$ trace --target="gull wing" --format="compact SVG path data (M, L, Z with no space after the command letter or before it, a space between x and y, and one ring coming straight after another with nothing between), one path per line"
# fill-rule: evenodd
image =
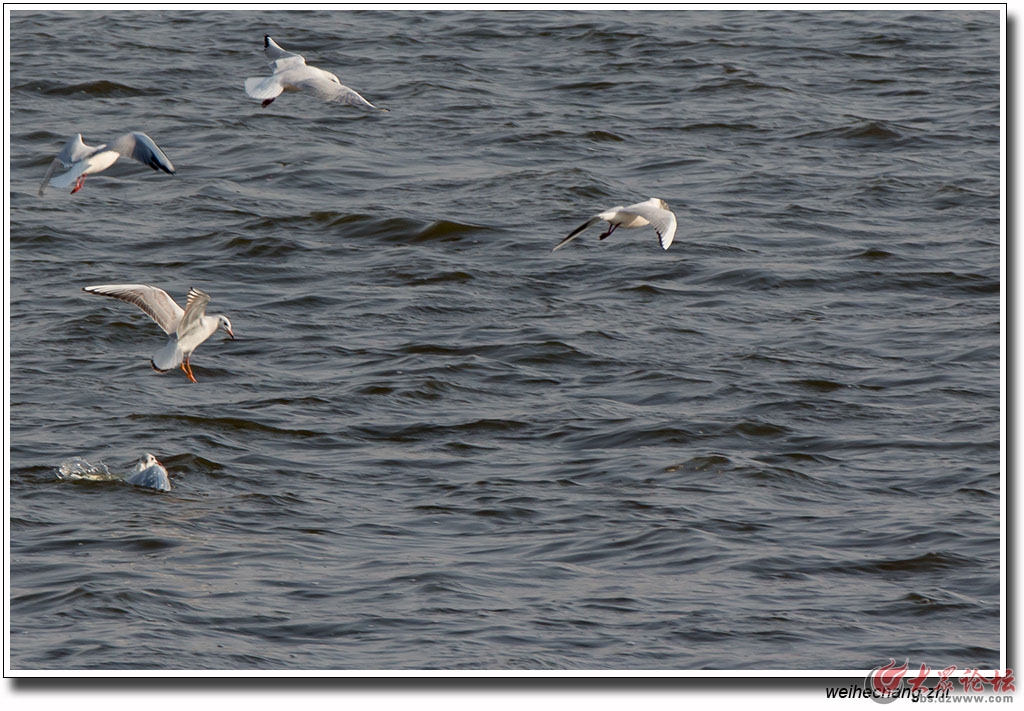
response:
M132 132L119 137L108 147L121 155L125 155L156 170L161 170L169 174L174 174L176 169L165 154L149 136L140 132Z
M563 247L584 231L597 224L604 219L601 214L600 214L593 217L575 229L552 249L552 252L557 250Z
M59 167L66 167L59 158L54 158L50 164L46 172L38 190L38 195L41 196L44 194L46 187L50 184L51 178L55 170Z
M50 183L52 175L58 167L69 168L75 163L91 154L96 148L85 145L80 134L76 134L67 141L59 154L50 164L42 181L38 193L41 197L44 193L46 188Z
M671 211L661 207L661 201L655 197L650 200L627 207L623 211L644 217L655 230L658 235L660 243L663 249L667 250L673 241L677 225L676 215Z
M354 90L342 84L332 74L326 76L322 75L308 78L296 83L297 87L316 93L320 98L326 101L376 109L378 108L367 100ZM378 110L387 111L387 108Z
M269 35L265 35L264 40L264 54L275 73L298 66L305 65L305 60L303 56L285 50L276 43Z
M68 139L68 140L57 158L65 167L69 167L74 163L84 158L93 153L96 149L85 144L80 133Z
M183 333L190 331L205 315L206 307L211 298L206 292L194 287L189 290L185 309L182 317L178 325L177 331L179 336Z
M84 287L83 291L90 293L112 297L135 305L151 317L168 335L174 335L184 315L184 310L163 290L149 285L129 284L120 285L101 285Z

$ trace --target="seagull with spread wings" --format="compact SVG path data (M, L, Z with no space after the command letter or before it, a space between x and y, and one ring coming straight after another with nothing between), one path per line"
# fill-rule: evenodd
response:
M555 251L563 247L587 229L603 221L609 222L609 228L598 237L602 240L611 235L617 228L632 229L650 225L656 230L662 248L667 250L673 241L677 225L676 217L664 200L657 198L650 198L649 200L626 207L617 206L596 215L574 230L551 250Z
M152 357L151 364L156 371L163 372L180 366L192 383L197 382L190 366L190 357L194 350L208 339L219 329L223 329L230 338L234 339L231 322L226 316L219 314L206 315L206 308L211 296L198 288L189 288L186 306L183 310L165 291L154 286L137 284L89 286L82 288L85 292L112 297L135 305L147 314L171 337L167 344Z
M89 146L85 144L80 133L70 138L58 156L51 162L39 189L39 195L43 194L48 184L61 189L74 185L71 194L77 193L83 186L86 176L104 171L111 166L122 156L127 156L156 170L161 170L169 174L175 174L175 167L151 137L141 132L125 133L112 142L98 146ZM53 178L52 176L59 166L69 170Z
M273 71L271 76L245 79L245 92L252 98L262 100L262 108L267 107L284 91L304 91L312 93L325 101L342 103L350 105L387 111L372 104L355 91L341 83L337 76L329 72L306 64L305 59L301 55L284 50L268 35L264 36L264 53Z

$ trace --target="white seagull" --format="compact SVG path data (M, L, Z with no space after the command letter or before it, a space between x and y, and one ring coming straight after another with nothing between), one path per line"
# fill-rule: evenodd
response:
M157 489L163 491L170 491L171 487L167 470L151 453L146 453L136 464L134 468L125 473L113 473L103 464L94 465L80 457L74 457L61 463L57 473L58 478L69 480L108 481L117 481L139 486Z
M156 489L162 491L170 491L171 487L167 470L151 453L146 453L124 479L128 484Z
M170 175L175 173L175 167L149 135L139 132L124 134L111 143L93 147L85 144L80 133L69 139L59 155L51 162L39 189L39 195L43 194L49 183L61 189L74 185L71 194L75 193L82 188L86 176L106 170L122 156L126 155L156 170L162 170ZM59 166L71 169L51 180L52 175Z
M245 83L246 94L255 99L262 99L262 108L268 107L283 91L308 91L314 93L323 100L387 111L387 109L379 109L352 89L341 84L340 80L334 74L306 64L305 59L301 55L284 50L268 34L264 37L264 53L274 73L268 77L246 78Z
M180 366L192 383L197 382L190 367L190 357L194 350L214 334L218 329L222 329L234 340L234 336L230 320L224 315L216 314L206 315L205 311L211 297L197 288L190 288L184 310L164 291L154 286L134 284L84 286L83 291L115 298L136 305L152 318L171 337L167 344L152 357L151 364L156 371L163 372Z
M662 248L667 250L673 241L677 224L676 217L664 200L657 198L650 198L649 200L626 207L617 206L596 215L573 231L551 250L555 251L563 247L585 230L602 221L607 221L610 225L607 231L598 236L602 240L609 236L619 227L627 229L638 228L651 225L658 235Z

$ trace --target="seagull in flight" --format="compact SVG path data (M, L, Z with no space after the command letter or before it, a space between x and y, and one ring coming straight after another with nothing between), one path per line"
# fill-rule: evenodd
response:
M657 198L650 198L649 200L625 207L617 206L596 215L575 229L551 250L555 251L563 247L585 230L603 221L609 222L609 228L598 237L602 240L607 238L619 227L626 229L640 228L649 225L655 229L663 249L667 250L673 241L677 224L676 217L664 200Z
M268 35L264 36L264 53L273 71L272 76L249 78L245 80L245 92L252 98L261 100L264 109L284 91L307 91L313 93L325 101L334 102L387 111L372 104L351 88L344 86L334 74L306 64L305 59L301 55L284 50Z
M211 297L202 290L193 287L188 291L186 307L182 309L164 290L148 285L130 284L89 286L82 289L86 292L111 297L136 305L153 319L172 338L151 359L151 366L160 373L180 366L192 383L197 382L190 366L190 358L195 349L207 340L219 329L224 330L230 338L234 338L230 320L225 315L204 313Z
M39 188L40 197L49 184L59 188L65 188L74 185L71 194L77 193L83 186L86 176L104 171L111 166L122 156L128 156L156 170L161 170L169 174L175 174L175 167L151 137L141 132L125 133L111 143L93 147L85 144L80 133L70 138L60 153L51 163ZM52 175L59 166L70 170L50 180Z

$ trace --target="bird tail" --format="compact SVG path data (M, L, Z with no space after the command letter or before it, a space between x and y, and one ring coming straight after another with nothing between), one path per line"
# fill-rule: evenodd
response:
M159 372L164 372L179 367L183 361L184 355L176 339L172 339L151 358L151 365L153 369Z
M80 161L73 166L72 169L51 179L48 184L56 188L66 188L72 186L81 175L86 171L87 167L86 161Z
M283 91L283 87L279 80L273 76L265 77L247 78L245 81L245 90L248 96L252 98L261 100L272 99L280 95Z

